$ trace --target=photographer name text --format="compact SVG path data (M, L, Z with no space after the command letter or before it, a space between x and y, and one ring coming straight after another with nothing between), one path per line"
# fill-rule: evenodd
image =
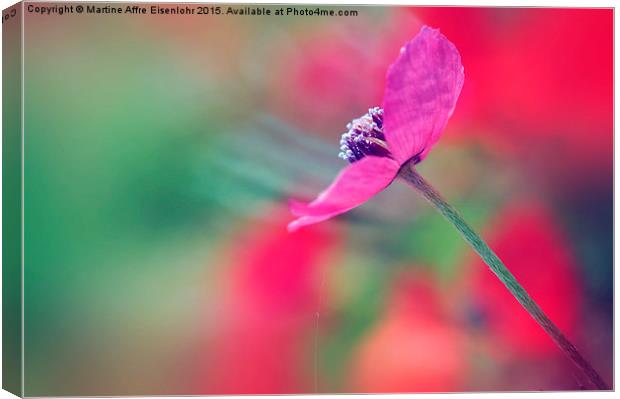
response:
M200 5L180 5L176 6L158 5L145 6L139 5L118 6L85 4L59 5L48 6L39 4L28 4L27 9L28 13L44 15L87 14L117 15L121 14L140 15L213 15L236 16L324 16L328 17L345 16L359 16L358 10L350 10L313 7L277 7L273 8L265 7Z

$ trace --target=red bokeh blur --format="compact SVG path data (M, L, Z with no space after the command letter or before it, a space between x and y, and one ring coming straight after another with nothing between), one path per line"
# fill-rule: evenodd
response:
M342 28L331 27L302 38L299 45L284 52L277 66L280 70L275 75L271 94L276 113L292 122L301 124L307 129L328 137L337 138L340 130L344 131L349 120L343 120L343 109L353 113L350 119L366 112L369 107L380 104L383 87L383 81L367 79L383 66L379 59L371 57L378 45L376 38L362 31L355 34ZM323 131L331 126L336 131ZM356 40L355 36L362 41Z
M576 269L576 263L564 235L548 209L539 202L519 202L504 208L487 230L488 243L495 251L533 298L548 315L569 337L573 336L582 300L582 291ZM502 343L500 351L513 354L513 357L531 357L564 356L550 338L522 307L484 263L476 257L469 269L467 296L473 299L478 312L482 315L484 326L494 339Z
M611 9L560 9L448 8L421 8L412 10L428 25L436 26L453 41L461 53L466 75L466 82L452 122L461 135L478 136L483 144L511 152L520 159L536 153L538 159L551 159L558 164L553 172L562 178L575 177L580 171L609 174L612 166L613 96L613 13Z
M376 21L377 26L381 26L380 32L344 22L343 24L329 27L302 38L298 44L284 53L278 63L278 72L274 75L272 100L274 111L284 118L302 124L304 128L324 136L336 139L349 121L367 112L368 108L381 105L387 68L396 58L401 47L417 33L422 25L416 16L401 9L395 9L387 12L387 17Z
M217 328L206 336L200 370L200 391L212 394L254 394L299 393L312 391L312 374L305 369L312 354L308 351L319 302L323 268L329 264L328 259L340 246L339 236L325 224L313 226L292 234L287 232L288 213L278 211L271 214L271 222L255 223L232 239L230 251L236 267L226 271L222 279L222 297L217 299L223 313L215 320L207 320L208 328Z
M466 343L465 338L443 309L436 287L437 282L427 275L402 276L398 278L387 303L385 313L358 346L353 358L351 382L353 390L361 392L446 392L462 390L469 366L466 354Z

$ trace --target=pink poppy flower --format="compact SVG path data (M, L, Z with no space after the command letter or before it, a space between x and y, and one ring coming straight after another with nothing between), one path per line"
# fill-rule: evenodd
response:
M325 220L359 206L390 185L403 165L409 162L416 164L423 160L439 138L453 112L463 84L464 76L460 55L454 45L437 30L424 26L416 36L403 47L397 59L388 69L382 107L371 108L369 112L347 125L348 131L342 135L340 157L352 163L343 169L330 186L318 195L314 201L306 204L292 201L291 212L299 218L287 225L290 232L302 226Z

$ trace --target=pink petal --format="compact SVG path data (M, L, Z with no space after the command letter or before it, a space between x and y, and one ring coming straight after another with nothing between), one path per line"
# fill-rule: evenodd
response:
M437 30L424 26L414 39L403 47L399 56L388 70L383 104L384 112L384 132L391 152L401 164L418 154L421 161L439 138L453 112L464 81L464 74L459 53L453 44Z
M319 222L345 212L362 204L389 185L394 179L399 168L399 164L390 158L367 156L343 169L328 188L321 192L315 200L307 204L296 202L291 202L291 212L299 218L288 224L288 231L294 231L302 226Z

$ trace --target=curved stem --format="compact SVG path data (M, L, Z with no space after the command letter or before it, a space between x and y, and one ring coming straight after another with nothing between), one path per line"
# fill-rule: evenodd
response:
M576 348L564 335L561 331L549 318L530 296L498 257L481 238L465 221L455 208L448 204L434 188L421 176L416 171L413 162L404 164L398 175L405 180L415 188L454 226L517 300L573 362L577 367L583 371L590 381L597 389L604 390L610 389L593 367L583 358Z

